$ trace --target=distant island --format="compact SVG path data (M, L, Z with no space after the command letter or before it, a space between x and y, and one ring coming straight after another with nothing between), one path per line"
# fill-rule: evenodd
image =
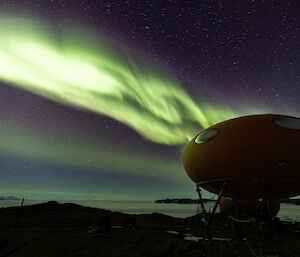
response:
M0 196L0 200L20 200L22 199L12 196Z
M176 199L176 198L174 199L168 199L156 200L155 203L165 203L170 204L168 203L183 204L200 204L200 200L198 199L180 198ZM298 205L300 205L300 199L284 199L280 201L282 203ZM203 199L204 204L205 203L210 202L214 202L217 200L209 199Z
M292 204L296 205L300 205L300 199L284 199L286 200L282 200L281 203Z
M181 198L177 199L168 199L156 200L155 203L168 203L166 204L170 203L183 204L200 204L200 199L194 199L184 198ZM209 202L214 202L217 200L209 199L203 199L203 201L204 203Z

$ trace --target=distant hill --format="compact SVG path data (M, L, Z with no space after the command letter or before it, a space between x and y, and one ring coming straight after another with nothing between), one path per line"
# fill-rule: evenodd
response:
M155 203L168 203L185 204L200 204L200 200L198 199L181 198L179 199L170 199L156 200ZM208 199L203 199L203 202L213 202L216 200Z
M13 196L0 196L0 200L22 200L18 198Z

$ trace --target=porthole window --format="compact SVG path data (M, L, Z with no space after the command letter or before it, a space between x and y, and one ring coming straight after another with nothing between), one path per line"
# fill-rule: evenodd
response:
M197 136L195 140L195 143L200 144L204 143L212 139L219 133L219 129L215 128L213 128L208 130L207 130Z
M297 118L285 116L280 116L282 117L278 117L274 118L273 122L277 125L284 128L291 129L300 130L300 118Z

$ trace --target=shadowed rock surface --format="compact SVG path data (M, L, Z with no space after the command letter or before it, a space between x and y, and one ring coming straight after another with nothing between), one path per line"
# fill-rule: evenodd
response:
M105 257L124 256L137 257L146 256L153 257L158 256L169 257L185 256L183 257L201 256L206 250L208 241L201 238L206 235L202 214L183 219L155 213L151 214L135 215L124 214L95 208L85 207L74 204L59 204L55 202L49 202L41 204L28 206L4 208L0 209L0 256L22 257L26 256L39 257L56 256L73 257L94 256ZM257 237L255 231L252 227L247 228L247 240L225 240L233 235L230 224L224 226L228 218L218 213L213 220L213 235L220 239L214 240L208 256L228 257L239 256L286 256L291 257L300 255L300 223L290 224L286 223L282 224L283 234L275 234L271 231L266 231Z

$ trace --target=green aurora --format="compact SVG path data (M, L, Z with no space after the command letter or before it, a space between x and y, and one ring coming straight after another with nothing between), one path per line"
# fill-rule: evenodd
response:
M210 103L200 97L201 91L191 97L178 82L172 74L163 72L163 67L158 67L139 55L130 53L122 46L112 45L110 41L102 38L85 28L69 28L59 29L46 23L42 25L25 18L9 17L0 16L0 81L25 90L64 105L68 105L112 118L127 125L136 131L146 139L159 144L172 145L182 147L199 131L223 120L247 114L265 112L265 108L249 108L243 104L237 112L225 104ZM192 183L183 171L180 158L171 159L163 155L150 153L146 150L136 149L129 144L126 149L110 149L105 146L110 144L105 136L97 139L82 136L72 128L61 125L59 130L51 132L53 137L48 138L46 132L27 125L12 121L4 116L0 118L0 153L4 158L9 157L24 158L49 164L61 164L66 170L73 167L92 172L113 172L117 178L119 174L166 182L173 191L180 185L182 195L190 193L181 188L190 188ZM135 189L126 188L127 196L117 188L113 191L101 189L101 193L89 191L89 184L84 191L75 188L53 187L48 185L19 188L19 184L9 185L2 184L0 193L5 194L9 193L32 199L72 199L87 199L92 198L103 199L131 199ZM158 198L161 191L143 187L143 193L140 197Z
M106 41L90 35L82 29L75 30L70 28L58 31L49 26L41 26L27 19L7 17L0 19L0 80L62 104L74 106L113 118L129 126L146 138L157 143L172 145L184 144L194 136L199 130L226 119L242 115L242 113L237 113L225 105L208 104L203 101L199 105L190 97L171 75L162 75L143 61L136 63L124 49L110 46Z

